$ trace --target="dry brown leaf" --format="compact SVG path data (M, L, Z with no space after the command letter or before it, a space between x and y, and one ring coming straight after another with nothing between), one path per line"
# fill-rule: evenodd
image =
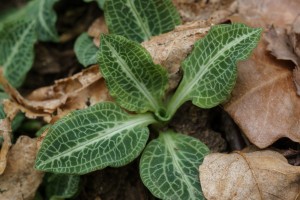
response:
M108 100L110 99L108 92L103 79L98 69L98 66L94 66L85 70L70 77L56 81L54 85L38 89L34 91L26 98L22 97L18 92L18 91L11 87L3 77L1 77L0 81L4 88L6 93L10 94L12 100L3 102L5 111L15 113L16 110L20 110L25 113L28 118L32 118L43 117L45 121L50 122L55 115L58 118L73 110L85 108L89 105L92 105L98 102Z
M296 67L293 71L293 79L296 87L297 95L300 96L300 71L299 67Z
M13 145L9 153L8 158L7 168L5 169L4 174L0 176L0 190L1 188L0 197L1 200L29 200L33 198L38 187L42 181L43 173L35 170L33 166L35 161L36 151L36 140L30 138L26 136L20 136L17 141L15 145Z
M231 3L235 0L209 0L211 1L203 0L199 1L191 0L173 0L173 3L176 7L184 23L185 22L189 22L199 20L213 20L215 24L216 23L226 20L228 16L232 14L233 13L233 9L231 7Z
M159 64L166 68L169 74L169 91L175 88L180 80L182 75L179 72L181 63L184 59L191 51L195 42L200 39L203 38L210 28L211 24L204 21L194 21L196 22L189 23L176 27L176 29L168 33L162 34L158 36L153 37L148 41L143 42L142 45L151 55L153 59L154 63Z
M288 35L286 31L286 29L280 28L276 28L273 26L266 32L265 36L264 34L266 40L268 43L267 50L271 52L272 55L281 60L291 60L295 65L299 66L300 62L299 58L295 53Z
M290 40L292 44L295 54L300 58L300 15L298 15L294 22L292 26L289 34Z
M300 167L289 165L286 160L280 153L267 150L263 151L248 153L237 152L230 154L226 154L216 153L206 156L203 163L199 169L201 186L205 197L209 200L215 199L216 200L242 200L246 199L261 200L272 200L276 199L289 200L295 200L300 198Z
M4 171L6 167L7 163L7 157L9 150L11 146L11 124L9 119L7 118L0 120L0 136L2 136L4 141L3 142L1 147L0 158L0 175L3 174Z
M267 27L270 25L274 25L278 27L284 28L292 24L299 13L300 7L300 1L298 0L241 0L237 0L237 9L239 17L244 17L246 21L247 21L254 26L263 27Z
M92 23L93 24L89 27L88 31L88 35L94 38L93 42L94 42L96 46L99 46L100 44L100 34L103 33L108 33L108 28L105 22L104 16L102 16L98 18Z
M262 40L255 50L251 58L238 64L238 74L237 83L232 93L231 100L224 105L225 109L231 116L253 144L257 145L258 147L263 148L268 146L281 137L287 137L297 142L300 142L300 100L296 93L292 78L292 71L286 67L284 67L284 63L279 62L266 53L266 44Z

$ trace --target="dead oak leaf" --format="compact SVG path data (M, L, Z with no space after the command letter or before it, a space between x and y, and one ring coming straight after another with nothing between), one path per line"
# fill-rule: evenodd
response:
M287 26L291 25L299 13L300 7L300 0L288 0L290 1L284 0L237 0L237 16L241 16L253 26L262 27L267 27L270 25L274 25L277 27L285 28Z
M59 118L73 110L82 109L101 101L110 100L110 96L108 95L108 91L105 85L104 80L99 72L98 66L94 66L85 70L70 77L55 81L55 84L51 86L40 88L34 91L26 98L19 94L19 92L9 85L2 75L0 81L6 92L11 96L11 100L3 102L5 111L9 112L16 113L16 110L21 110L29 118L43 117L46 122L50 122L54 118Z
M296 67L293 71L293 78L297 91L297 95L300 96L300 71L299 67Z
M271 52L272 55L281 60L288 60L292 61L295 65L299 66L300 62L300 58L294 53L294 50L288 35L286 29L280 28L275 28L273 25L266 33L264 36L266 40L268 43L267 50Z
M33 198L38 187L42 181L44 172L39 172L34 169L35 158L36 154L36 140L30 138L26 136L20 136L17 141L15 145L13 145L8 155L8 161L7 166L4 172L0 177L0 199L11 200L29 200Z
M296 142L300 142L300 100L296 93L292 78L292 71L282 63L268 55L266 51L266 43L261 41L251 57L247 60L238 64L238 75L237 82L230 99L224 106L225 110L227 111L253 144L261 148L267 147L281 137L287 137Z
M3 142L1 147L0 156L0 175L3 174L4 171L6 167L7 163L7 157L9 150L11 146L11 124L9 119L7 118L0 120L0 136L4 137L3 138Z
M201 185L204 195L207 199L238 200L242 199L269 200L279 199L290 200L294 200L300 198L300 167L289 165L284 157L279 153L268 150L249 153L236 152L231 154L226 154L216 153L205 156L203 164L199 167Z

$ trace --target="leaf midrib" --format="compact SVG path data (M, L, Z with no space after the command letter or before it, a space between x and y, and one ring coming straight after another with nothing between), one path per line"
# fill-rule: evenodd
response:
M236 38L232 41L226 45L220 50L217 53L212 59L209 59L208 63L201 66L199 72L198 71L192 80L193 81L188 82L188 84L183 87L182 88L180 92L180 98L176 100L176 105L179 104L181 104L184 99L187 98L191 98L187 95L193 90L193 88L204 75L206 74L210 67L214 62L216 60L222 55L229 49L230 49L237 44L248 37L255 34L256 32L256 30L245 35L242 35L242 37Z
M192 188L194 188L193 184L191 183L189 179L184 172L181 167L180 162L180 157L179 159L175 151L176 147L176 145L173 141L173 139L170 135L166 133L166 134L161 135L164 137L162 137L166 147L171 156L172 160L174 164L174 168L182 175L182 178L186 184L188 192L189 192L190 198L190 199L194 199L196 200L197 198Z
M48 159L44 162L43 161L43 165L45 165L59 158L63 157L67 157L71 155L72 155L72 153L80 151L88 146L98 142L101 140L106 140L104 139L110 138L127 129L129 129L128 130L137 126L138 125L149 124L155 121L151 114L145 114L143 115L138 115L138 117L125 121L121 124L112 128L103 130L104 131L96 132L97 134L98 132L98 137L93 138L92 140L88 140L84 142L79 143L79 145L77 145Z
M41 3L39 4L38 21L39 21L41 25L44 29L51 37L55 38L56 36L50 29L48 25L47 27L47 24L43 16L43 12L44 8L45 0L40 0Z
M118 53L112 45L107 41L106 43L108 47L117 61L121 67L122 71L125 72L128 77L133 81L135 86L143 95L148 101L150 103L151 107L154 111L160 108L159 103L156 101L143 83L138 81L135 77L135 76L130 69L125 60L121 57L120 57Z
M150 39L152 35L148 24L148 20L147 22L144 22L142 18L136 8L133 2L135 1L133 0L127 0L127 3L126 3L131 12L136 20L138 27L140 27L142 31L144 34L144 40L146 40Z

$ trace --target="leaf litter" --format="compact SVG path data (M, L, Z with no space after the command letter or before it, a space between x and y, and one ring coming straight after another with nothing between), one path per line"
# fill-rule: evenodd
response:
M34 118L42 117L47 122L51 122L54 118L54 121L73 110L82 109L101 101L105 101L110 99L103 79L98 70L98 66L94 66L74 75L70 77L55 81L55 84L51 86L40 88L34 91L25 98L5 80L3 76L1 77L0 81L3 86L5 91L11 96L11 99L3 102L5 110L9 112L13 110L19 110L25 113L28 118Z
M33 199L34 196L38 187L42 181L44 172L40 172L35 170L33 166L35 161L36 153L36 139L32 139L27 136L20 136L17 141L12 147L8 155L7 166L4 172L0 177L0 189L1 187L0 199L11 200L28 200Z
M206 156L203 163L199 169L202 188L204 194L207 199L237 200L244 199L262 199L266 200L281 199L290 200L299 198L300 192L300 167L290 165L284 157L279 153L269 150L263 150L265 151L245 152L235 152L230 154L214 153Z
M217 12L198 12L208 7L203 1L196 5L195 1L174 1L185 21L193 21L188 24L177 27L174 31L154 37L142 44L151 54L155 63L164 65L170 74L170 91L176 87L181 78L180 66L181 62L191 51L195 41L205 36L211 25L230 18L234 22L242 22L257 27L265 27L266 32L261 42L250 59L238 65L239 74L236 86L229 101L224 106L225 110L230 114L251 142L261 148L267 147L282 137L287 137L295 141L300 142L299 121L300 110L296 87L299 94L300 74L297 67L292 71L290 64L276 59L269 54L277 56L276 50L297 65L299 57L299 37L300 31L299 20L295 20L300 8L299 1L292 0L288 3L284 0L235 0L221 7L220 1L212 1L211 10L217 9ZM54 85L38 89L28 96L24 97L11 87L6 87L6 91L11 95L11 99L4 102L6 113L13 117L20 109L27 117L32 118L42 117L47 122L54 121L72 110L81 109L100 101L111 100L101 76L97 71L99 66L95 66L71 77L56 81ZM235 158L241 160L245 157L251 157L255 168L263 165L268 167L267 163L273 163L276 167L284 166L285 177L277 180L290 180L284 185L289 191L299 185L299 170L287 164L285 159L277 153L262 151L253 153L236 153ZM88 32L94 39L94 43L98 46L100 42L98 38L99 33L107 31L103 18L98 18L90 28ZM241 182L245 171L241 170L235 172L233 176L221 181L231 181L236 185L236 180ZM216 169L211 174L202 172L200 176L209 176L219 171L224 177L229 172ZM229 162L232 160L231 155L217 155L218 159ZM253 182L246 187L240 187L241 192L247 193L247 187L257 187L257 183ZM213 188L217 182L208 182L204 181L201 185ZM207 195L203 188L207 199L214 199L214 192ZM10 158L16 143L9 154L7 172L10 167ZM195 21L195 19L208 19L215 17L214 21ZM265 187L272 188L277 185L271 182ZM207 160L214 158L215 154L207 156ZM220 199L220 190L215 198ZM272 39L268 41L268 34L271 34ZM245 161L239 168L245 165ZM274 172L269 175L273 176Z

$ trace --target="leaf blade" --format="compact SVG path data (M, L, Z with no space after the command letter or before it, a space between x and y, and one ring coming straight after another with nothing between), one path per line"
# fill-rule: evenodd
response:
M36 42L37 38L35 31L35 27L36 25L34 21L26 20L21 20L17 21L12 21L4 24L3 28L0 32L0 64L4 69L4 75L11 84L15 87L19 87L22 83L27 73L30 69L33 63L34 55L34 43Z
M140 42L147 40L152 36L158 35L169 31L175 28L175 26L181 23L180 17L176 9L170 0L134 0L136 1L128 0L125 1L121 0L106 0L104 6L104 12L106 20L110 33L112 33L124 36L132 40Z
M53 200L60 199L71 198L78 192L79 188L80 180L80 176L74 175L51 174L46 174L50 176L47 177L46 190L46 194L48 198L48 199Z
M38 0L34 1L33 1L28 10L27 13L32 16L33 20L36 20L37 25L37 29L38 39L42 41L51 41L55 42L58 41L58 34L56 30L55 24L57 19L57 16L53 8L54 4L60 0Z
M167 84L167 71L160 66L154 64L150 55L146 50L137 43L128 40L122 36L112 35L103 35L101 37L101 41L99 53L99 59L98 57L101 72L107 83L110 93L120 105L128 110L142 113L150 110L157 113L162 109L162 101Z
M204 199L200 187L198 168L209 151L207 147L197 139L184 135L175 133L171 131L160 134L159 138L150 142L145 149L142 155L140 163L140 174L143 182L151 192L155 196L162 199Z
M185 101L192 100L192 103L202 108L210 108L217 105L226 99L234 87L237 74L236 70L236 62L247 58L250 54L253 48L255 48L258 42L262 30L258 29L250 28L242 24L233 24L231 25L218 25L213 27L206 36L205 38L195 43L194 49L190 56L183 62L182 66L184 73L183 79L180 84L175 94L171 100L168 109L168 113L172 116L179 106L183 104Z
M97 53L98 49L93 42L92 38L90 37L89 37L87 33L82 33L76 40L74 47L74 50L77 58L80 63L85 67L90 66L88 65L96 64L97 62Z
M38 154L35 167L40 170L58 173L77 174L82 174L109 166L115 167L124 165L136 158L144 147L147 141L149 133L147 125L155 121L151 114L135 115L130 115L124 111L114 103L99 103L87 109L73 112L59 121L55 124L51 126Z

